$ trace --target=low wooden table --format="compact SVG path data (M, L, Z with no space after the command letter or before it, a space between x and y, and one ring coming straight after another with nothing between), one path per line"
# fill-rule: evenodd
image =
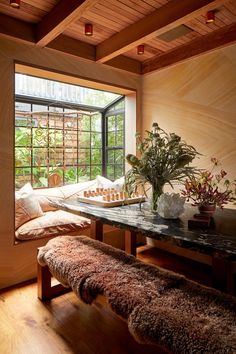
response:
M141 210L139 204L128 205L119 207L109 208L102 208L100 207L68 200L69 201L59 201L51 203L58 208L76 214L78 214L91 219L91 237L97 240L103 241L103 225L108 224L126 230L125 235L125 251L136 256L136 239L138 232L153 239L171 242L173 245L209 255L212 257L212 263L213 281L215 287L228 292L232 294L236 294L234 274L236 271L236 210L231 209L217 210L209 228L188 229L188 220L197 212L196 208L186 204L184 213L179 219L171 220L162 219L158 214L151 213L149 203L143 203Z

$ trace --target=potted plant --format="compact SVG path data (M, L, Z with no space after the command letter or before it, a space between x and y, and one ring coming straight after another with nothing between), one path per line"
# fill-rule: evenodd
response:
M235 180L232 182L226 178L227 174L225 170L221 169L218 173L213 173L214 169L219 165L219 161L215 158L210 158L213 165L211 171L207 170L200 170L198 174L190 177L185 181L185 190L182 191L182 195L185 197L187 201L193 201L193 205L198 206L201 213L213 214L217 206L222 209L224 205L230 202L234 202L236 199L236 187Z
M153 123L152 127L152 131L146 131L147 136L143 140L138 132L136 135L137 139L137 150L139 154L139 157L129 153L126 157L127 162L131 165L131 169L127 172L125 180L125 187L128 194L135 193L140 186L143 189L146 195L146 186L152 186L152 208L155 212L157 209L157 204L159 196L163 193L163 186L167 183L173 187L172 182L175 181L183 181L187 176L191 176L195 173L195 168L189 166L198 153L193 146L189 145L185 142L179 136L174 133L168 133L159 127L157 123Z

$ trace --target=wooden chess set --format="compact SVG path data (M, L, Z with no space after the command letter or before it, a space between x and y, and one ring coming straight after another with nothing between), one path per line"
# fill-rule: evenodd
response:
M78 196L78 201L86 203L104 207L109 207L120 206L126 204L132 204L141 202L145 201L145 198L137 193L132 194L131 197L128 197L127 193L123 191L119 191L114 188L96 188L96 190L87 190L83 192L83 196L79 197Z

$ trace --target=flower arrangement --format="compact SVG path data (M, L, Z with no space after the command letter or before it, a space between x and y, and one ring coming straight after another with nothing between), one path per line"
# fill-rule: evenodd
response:
M163 192L163 188L166 183L170 184L173 188L172 181L183 181L188 176L192 176L196 168L188 166L198 154L194 147L183 141L179 136L174 133L168 133L159 127L157 123L153 123L152 127L152 131L146 131L147 136L143 140L138 132L136 135L137 139L137 148L140 158L132 154L128 154L126 157L127 162L131 165L131 169L127 172L125 180L126 180L125 187L127 192L130 194L136 191L141 186L146 195L146 184L151 185L152 187L152 209L157 210L157 202L159 197Z
M213 173L213 170L221 163L215 158L211 158L211 161L213 164L211 171L207 170L201 170L198 175L194 175L188 178L185 182L185 190L182 191L182 195L186 198L187 201L193 201L193 205L200 206L198 207L212 205L217 206L221 208L226 204L230 202L234 202L236 199L236 179L232 182L226 178L227 173L225 170L221 169L219 173Z

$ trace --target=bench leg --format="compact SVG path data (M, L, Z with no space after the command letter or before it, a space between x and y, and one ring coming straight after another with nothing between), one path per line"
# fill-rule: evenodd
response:
M60 284L59 284L52 286L51 282L52 276L47 266L42 266L38 263L38 274L37 278L38 288L38 298L43 301L48 300L49 300L55 297L66 293L70 291L72 290L70 288L66 288Z

